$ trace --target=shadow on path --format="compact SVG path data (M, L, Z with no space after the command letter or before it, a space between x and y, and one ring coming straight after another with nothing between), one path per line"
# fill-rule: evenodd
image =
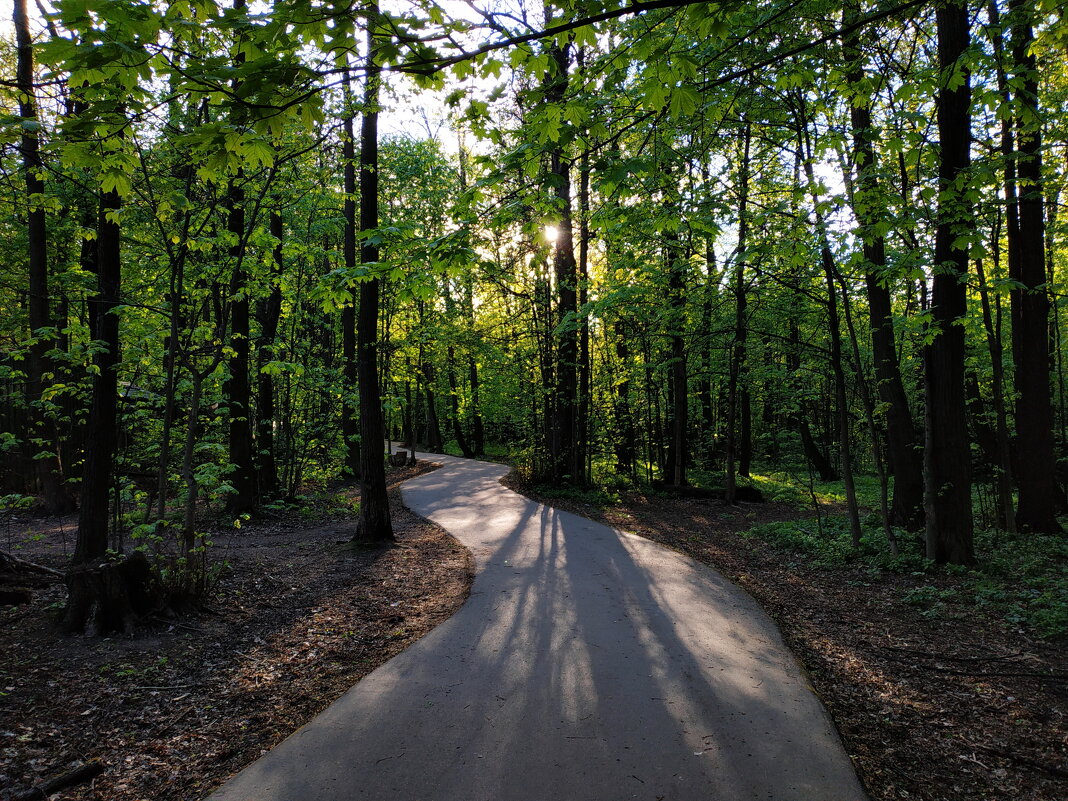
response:
M380 801L603 801L627 799L834 801L866 798L829 720L769 619L746 594L712 571L656 544L529 501L498 484L507 467L434 455L444 468L409 481L403 489L406 505L449 531L474 552L478 568L470 599L459 612L405 652L369 675L327 710L212 796L213 801L373 799Z

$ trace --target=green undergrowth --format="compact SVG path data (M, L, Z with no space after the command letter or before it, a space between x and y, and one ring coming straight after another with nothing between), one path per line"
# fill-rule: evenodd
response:
M761 524L742 534L830 570L846 569L868 571L873 579L884 573L906 574L916 579L918 585L904 592L902 600L929 617L977 614L997 616L1042 638L1058 639L1068 637L1068 537L1022 534L1010 538L1002 532L983 530L976 533L977 566L971 567L939 567L925 557L921 536L898 530L899 556L892 556L884 534L873 515L867 518L860 547L853 548L847 522L843 516L834 516L818 521L814 518Z

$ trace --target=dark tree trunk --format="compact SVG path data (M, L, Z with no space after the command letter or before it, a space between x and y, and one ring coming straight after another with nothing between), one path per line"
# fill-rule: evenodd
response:
M345 469L354 477L360 476L359 407L356 401L358 389L356 341L356 317L357 293L354 289L351 302L342 309L342 334L344 402L342 406L342 432L345 445ZM346 272L354 274L357 264L356 175L355 134L352 104L350 71L346 69L343 74L343 98L346 105L343 122L344 202L343 208L344 222L343 255Z
M738 427L739 408L743 401L741 389L746 356L747 318L747 300L745 268L748 243L748 197L749 193L751 128L746 121L743 136L743 143L739 167L739 179L738 245L734 273L735 317L734 335L731 349L728 382L728 405L726 443L726 469L724 499L729 504L736 503L737 461L740 448L739 444Z
M617 321L614 328L615 336L615 352L619 374L615 382L615 395L614 412L616 427L615 445L616 467L619 472L632 477L635 469L635 452L636 432L630 404L629 353L624 322Z
M119 593L104 593L104 586L94 577L92 570L105 559L108 546L108 528L110 499L118 437L118 382L117 367L120 361L119 321L115 311L119 305L121 280L120 231L118 223L110 216L121 207L121 199L115 191L101 194L94 265L97 278L97 291L91 302L91 336L99 345L93 356L94 372L89 424L87 432L77 539L68 580L69 595L63 619L63 628L69 631L80 631L88 627L106 631L115 617L127 620L130 615L115 606Z
M1018 527L1046 533L1060 532L1061 528L1056 519L1058 495L1053 447L1053 419L1050 384L1049 303L1045 262L1045 227L1041 165L1041 132L1037 65L1031 50L1034 40L1032 25L1034 10L1029 0L1010 0L1012 53L1018 88L1016 92L1016 165L1019 188L1018 199L1019 239L1017 248L1021 288L1014 293L1018 299L1018 313L1014 322L1013 339L1019 346L1013 351L1016 358L1015 381L1019 397L1016 416L1017 446L1020 455L1017 472L1019 498L1016 517Z
M588 260L590 235L589 228L590 198L590 172L588 152L584 151L581 158L579 192L579 234L578 269L579 291L577 302L580 315L578 366L579 378L576 435L578 443L576 458L576 475L582 485L588 484L590 478L587 462L590 452L590 424L591 390L590 334L589 317L583 312L588 301L589 281ZM584 62L580 49L580 64Z
M357 539L369 542L388 542L394 540L385 477L381 396L377 362L380 279L376 277L360 285L357 325L357 366L360 408L360 464L361 494L360 519ZM378 181L378 134L377 130L380 71L375 58L375 32L379 14L377 2L368 5L367 35L368 51L366 67L365 104L361 128L360 171L360 232L370 232L378 227L379 208ZM361 246L361 260L365 265L379 261L378 247L365 238Z
M997 519L999 525L1012 534L1016 532L1013 492L1011 444L1008 430L1004 388L1003 351L1000 328L1000 301L998 307L998 317L996 322L991 309L990 296L981 258L976 263L983 319L992 368L992 385L991 390L995 414L994 437L996 444L990 463L995 473L993 482L996 490L998 510ZM998 251L996 243L993 249L996 260ZM977 386L975 395L979 396Z
M245 194L240 173L229 189L227 200L227 229L234 242L229 250L233 268L230 285L231 354L228 360L228 375L224 389L227 400L229 419L229 459L234 468L229 479L235 491L227 497L227 510L231 516L248 512L255 507L255 476L250 415L251 386L249 377L250 357L250 306L247 292L248 277L244 267L245 245Z
M843 54L849 69L847 79L855 91L861 94L851 104L850 112L855 170L854 212L863 232L862 246L872 345L878 392L885 409L887 453L894 484L891 521L912 531L923 527L923 468L921 451L900 372L897 350L894 338L893 316L884 238L876 229L885 211L878 174L874 143L878 134L872 120L870 101L865 88L865 71L861 49L856 37L849 37L843 44ZM859 7L855 5L849 10L852 17L859 15Z
M842 476L846 497L847 515L850 525L851 541L854 548L860 548L862 533L854 476L850 425L837 289L835 278L838 272L831 249L825 220L820 210L813 165L814 154L809 131L805 102L802 96L799 101L802 130L799 144L804 154L804 169L812 193L813 215L815 219L820 248L820 254L827 293L826 305L831 352L831 365L834 383L834 392Z
M571 199L570 165L561 144L556 144L549 154L551 184L555 198L557 238L553 255L553 267L558 296L556 321L553 409L549 446L551 477L554 483L581 483L585 460L576 438L578 373L577 290L577 264L574 250ZM543 89L546 104L562 104L568 87L569 75L570 45L553 42L548 51L553 69L547 74Z
M228 360L228 377L224 386L229 418L228 439L230 461L233 466L230 482L235 491L227 497L227 512L234 516L253 510L256 503L255 471L251 421L250 342L250 305L248 295L248 278L244 264L246 245L246 228L244 174L240 170L231 182L226 196L227 230L232 240L230 255L232 266L230 289L231 354ZM232 122L239 124L245 113L239 106ZM235 58L238 65L244 62L246 56L239 49ZM245 9L246 0L235 0L234 9Z
M671 431L665 475L666 484L677 487L685 486L687 482L686 473L688 414L687 366L684 337L685 315L685 261L682 257L681 244L673 234L666 250L667 267L669 275L669 300L671 307L669 318L671 351L670 386L670 423Z
M712 315L714 298L720 276L717 270L713 243L710 238L706 244L705 260L707 267L707 272L702 290L701 321L702 357L702 372L698 392L701 408L703 461L705 469L711 469L715 450L715 422L712 389L713 359Z
M277 212L272 212L270 219L270 231L275 240L273 255L273 271L268 296L257 303L256 315L260 328L260 337L257 350L258 378L257 396L258 402L257 430L258 482L261 497L274 497L278 491L278 474L275 453L274 431L276 410L275 401L274 377L270 371L263 371L264 365L273 359L275 342L280 321L282 298L280 282L284 270L283 253L283 242L284 230L282 216Z
M464 457L473 458L475 454L463 430L460 414L459 399L459 389L455 366L455 346L449 345L447 349L447 367L450 395L450 413L454 437Z
M739 435L738 458L738 475L745 477L750 477L753 450L752 443L752 407L751 394L748 386L744 384L740 387L739 396Z
M434 385L436 378L436 372L431 362L423 362L420 367L423 390L426 400L426 430L425 439L428 450L434 453L441 453L444 449L444 442L437 407Z
M50 514L65 514L74 510L74 502L63 481L56 433L41 405L46 384L45 375L53 371L48 354L51 339L40 331L53 325L50 307L46 222L43 195L45 189L42 176L44 169L40 153L38 136L33 126L37 120L33 49L26 8L26 0L15 0L13 19L16 33L17 51L16 81L19 98L19 115L25 122L20 139L27 201L28 277L28 322L32 341L27 358L26 400L30 407L30 436L29 455L33 462L44 510ZM48 458L36 458L39 452L48 452Z
M970 81L966 72L957 85L940 87L936 99L937 119L940 147L939 172L939 196L931 299L932 337L924 352L926 411L925 475L926 538L927 556L939 563L969 564L975 561L970 472L970 446L966 424L965 379L965 331L959 322L966 314L967 250L957 244L962 234L974 225L969 205L959 182L966 179L970 166ZM951 2L936 9L939 65L943 77L952 73L970 45L968 10L964 2Z

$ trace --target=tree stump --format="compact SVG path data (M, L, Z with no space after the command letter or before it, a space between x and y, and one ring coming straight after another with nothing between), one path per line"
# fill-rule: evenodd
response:
M163 608L163 590L159 577L142 552L137 551L118 560L97 561L71 567L64 579L69 591L67 606L64 612L62 626L68 632L82 631L94 636L115 632L132 634L138 622L147 615Z

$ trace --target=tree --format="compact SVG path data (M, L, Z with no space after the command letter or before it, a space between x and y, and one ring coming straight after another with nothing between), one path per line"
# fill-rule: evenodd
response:
M967 190L970 177L971 92L966 55L970 41L968 10L965 2L950 2L936 9L939 79L937 102L937 122L940 146L938 168L939 195L932 286L931 329L924 353L924 384L926 405L925 488L927 556L939 563L967 564L974 561L969 442L967 427L964 383L965 333L962 321L967 314L966 279L968 272L968 242L973 233Z
M359 389L361 457L360 468L361 503L358 540L371 542L386 542L394 540L384 473L382 409L378 365L380 279L373 273L360 284L356 342ZM364 108L362 116L360 148L360 199L361 261L370 270L376 270L380 252L373 238L379 223L378 148L378 113L380 69L377 63L377 27L380 21L377 3L370 3L367 10L367 52L365 66Z
M21 120L21 145L27 202L28 310L30 345L27 363L26 392L32 415L30 452L36 469L44 509L51 514L66 514L74 509L73 501L65 485L55 446L49 447L48 420L42 406L51 364L48 354L53 324L49 288L48 248L44 202L43 162L41 158L38 133L39 125L35 95L33 45L30 32L25 0L15 0L13 17L17 42L17 58L16 79ZM42 445L45 449L39 456L34 452Z

